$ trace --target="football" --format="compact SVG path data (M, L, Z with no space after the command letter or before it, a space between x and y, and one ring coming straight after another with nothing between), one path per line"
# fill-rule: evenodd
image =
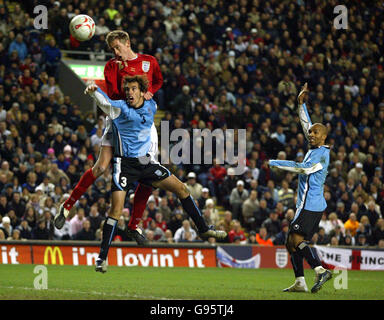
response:
M91 39L95 33L95 24L93 19L87 15L75 15L77 16L73 17L71 21L69 26L70 32L73 37L79 41L86 41Z

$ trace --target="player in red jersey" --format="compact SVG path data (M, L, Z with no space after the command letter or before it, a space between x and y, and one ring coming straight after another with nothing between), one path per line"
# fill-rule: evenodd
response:
M157 59L150 55L135 53L132 49L128 32L117 30L109 33L106 38L107 44L116 57L111 59L105 64L104 73L108 96L114 100L125 99L125 94L121 86L123 77L127 75L131 76L138 75L146 75L149 82L149 87L147 93L143 96L147 100L151 99L156 91L160 89L163 83L163 79ZM111 132L108 124L110 120L107 118L107 124L102 141L99 157L94 166L85 172L67 200L60 205L59 211L55 218L55 228L62 229L66 219L70 217L69 213L75 203L108 167L113 156L111 136ZM139 184L135 192L133 208L130 221L128 226L130 235L135 239L138 244L144 244L146 240L137 224L139 223L146 206L147 201L152 192L152 187Z

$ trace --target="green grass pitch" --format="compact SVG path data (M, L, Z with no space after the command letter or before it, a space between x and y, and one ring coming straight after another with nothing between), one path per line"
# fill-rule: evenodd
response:
M292 270L286 269L247 269L213 268L200 269L178 268L108 267L108 272L104 274L96 273L93 267L83 266L69 266L47 265L47 289L40 290L34 289L34 278L39 275L34 273L35 265L0 265L0 300L16 300L43 299L66 300L70 299L83 300L93 299L112 300L155 300L162 299L213 300L306 300L338 300L384 300L384 276L383 272L367 271L347 271L348 289L335 289L334 282L339 274L335 274L317 294L305 293L283 293L282 289L292 284L294 279ZM308 287L312 287L314 280L314 272L306 269L305 274Z

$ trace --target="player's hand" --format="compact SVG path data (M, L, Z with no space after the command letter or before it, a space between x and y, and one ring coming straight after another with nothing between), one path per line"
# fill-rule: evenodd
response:
M300 105L304 103L306 101L308 94L308 87L307 83L305 83L300 92L298 96L298 101Z
M153 95L151 92L147 91L144 95L144 99L147 100L148 100L152 99Z
M84 94L88 94L93 92L97 90L98 86L95 84L89 84L84 91Z

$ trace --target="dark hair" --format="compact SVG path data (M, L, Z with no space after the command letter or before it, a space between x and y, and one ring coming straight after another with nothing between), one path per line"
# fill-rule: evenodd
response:
M133 76L127 76L123 78L122 84L122 88L125 93L125 88L127 87L128 83L136 82L139 84L139 88L141 92L147 92L149 84L149 82L146 76L144 75L137 75Z

